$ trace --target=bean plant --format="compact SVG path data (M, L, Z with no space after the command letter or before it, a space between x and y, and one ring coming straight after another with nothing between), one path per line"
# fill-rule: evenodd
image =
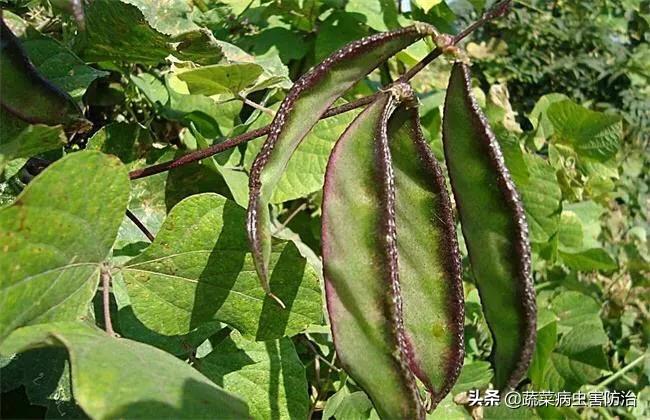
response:
M531 187L521 181L521 167L532 180L535 162L526 167L522 150L492 124L471 72L472 62L461 41L488 22L506 16L512 1L496 2L463 30L448 34L432 24L418 21L359 37L290 74L276 54L254 56L218 38L219 30L196 24L218 10L205 1L83 0L43 2L35 7L56 17L36 29L19 14L30 2L12 1L2 13L0 93L0 171L4 181L0 214L0 346L4 387L10 391L22 383L28 394L57 415L98 418L351 418L375 416L384 419L490 415L466 403L467 390L485 388L505 392L538 389L547 351L549 315L540 307L533 276L540 221L530 211ZM423 115L428 92L419 91L415 76L449 62L437 144ZM315 184L304 194L287 187L287 173L324 137L328 143ZM483 378L473 383L467 348L478 346L467 331L466 320L479 315L485 329ZM318 246L311 246L289 227L293 217L310 205L320 219ZM298 205L281 223L285 203L311 193L316 200ZM48 391L28 384L37 369L44 372ZM192 21L164 15L177 7L196 17ZM45 34L50 25L62 25L61 41ZM309 184L312 173L298 173L295 184ZM395 60L419 49L427 51L414 60ZM235 34L246 22L229 20ZM590 148L596 159L612 151ZM515 415L503 407L493 416ZM467 290L468 277L478 300Z

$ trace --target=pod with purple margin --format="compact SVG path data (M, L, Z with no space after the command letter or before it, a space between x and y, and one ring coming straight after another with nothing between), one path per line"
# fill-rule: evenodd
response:
M267 294L283 305L271 292L268 279L268 268L271 246L270 220L268 205L274 189L294 152L304 138L325 112L341 95L387 59L404 48L424 37L437 33L432 27L423 23L409 27L370 36L354 42L337 51L303 76L296 82L282 103L271 125L270 133L251 168L249 184L250 192L247 219L247 230L257 271L262 286Z
M443 124L443 142L446 162L473 273L475 277L486 320L493 337L492 359L495 371L494 385L500 390L515 387L526 373L535 347L536 329L536 310L535 295L531 274L531 260L527 225L520 199L506 167L497 141L471 91L471 72L466 64L458 62L453 67L448 87L444 109Z
M398 85L389 93L382 94L359 115L338 141L328 163L324 192L322 238L327 301L335 345L339 359L346 370L369 395L382 418L422 418L425 412L416 377L430 393L431 409L449 392L459 373L463 358L463 302L459 255L449 199L440 169L422 136L417 111L409 85Z

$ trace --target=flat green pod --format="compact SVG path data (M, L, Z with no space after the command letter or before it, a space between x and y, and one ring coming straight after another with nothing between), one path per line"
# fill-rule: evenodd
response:
M0 103L2 110L28 123L35 124L57 125L62 124L75 130L87 128L89 122L85 120L79 108L69 96L43 77L33 65L16 37L2 19L0 19L1 32L0 41L0 65L2 69L0 73Z
M388 132L395 182L395 207L399 269L399 279L403 301L403 315L407 341L413 350L411 368L430 392L432 409L450 391L460 372L463 362L464 300L462 286L462 270L451 204L444 177L437 161L423 136L417 106L397 108L389 123Z
M303 139L326 111L341 95L383 62L390 57L416 41L435 32L431 26L420 24L405 28L373 35L351 43L333 54L303 76L296 82L280 106L271 126L269 135L251 168L249 185L250 193L247 222L247 229L260 281L266 292L273 296L268 286L268 269L271 246L271 237L268 205L275 187L290 158Z
M531 260L527 226L521 201L505 165L499 145L471 91L471 74L468 66L459 62L453 66L446 97L443 120L443 143L448 171L471 263L487 322L493 337L492 359L495 371L495 386L499 389L514 388L526 373L535 347L536 325L536 313L535 294L531 274Z
M359 115L338 141L329 160L324 188L322 237L324 270L328 309L337 354L344 368L369 395L383 418L418 418L424 415L423 399L418 391L416 377L431 394L430 409L448 393L459 374L463 359L463 324L464 318L460 260L449 199L440 169L422 136L417 109L411 100L401 103L404 98L397 94L408 85L399 85L396 89L382 95Z
M405 354L400 350L394 316L389 306L393 301L388 278L386 249L382 233L382 217L381 204L382 186L378 179L375 137L378 126L391 101L390 95L381 95L354 120L338 141L329 159L324 186L322 228L323 257L327 302L334 342L341 365L368 394L382 418L423 418L424 410L419 397L415 377L408 367Z

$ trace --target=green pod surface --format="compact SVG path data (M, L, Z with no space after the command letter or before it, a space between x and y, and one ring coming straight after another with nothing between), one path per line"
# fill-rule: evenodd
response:
M322 244L328 310L337 354L344 368L368 393L382 418L422 418L424 410L417 387L416 376L432 394L432 407L446 395L457 378L463 360L463 313L460 262L449 200L440 170L421 135L416 109L396 105L394 96L383 94L359 115L338 141L328 163L323 200Z
M0 66L2 70L0 74L0 104L3 110L24 121L33 124L57 125L62 124L68 126L84 121L81 111L70 97L42 76L30 61L19 41L1 18L0 51Z
M411 369L430 391L432 408L450 391L462 368L464 352L463 336L464 326L464 304L461 262L451 204L444 177L437 161L423 136L417 107L402 106L397 108L387 126L395 180L395 199L399 277L403 302L403 314L407 340L412 349Z
M434 32L433 27L419 24L390 32L373 35L351 43L333 54L303 76L296 82L282 103L272 123L269 135L251 168L249 185L250 191L247 221L247 229L258 274L263 288L270 294L268 283L268 267L271 245L271 237L268 205L274 189L294 152L304 138L325 112L341 95L388 58L418 40Z
M492 361L495 371L495 386L499 389L511 388L517 385L528 369L535 345L536 329L536 310L535 295L531 274L531 260L527 226L522 205L505 164L499 145L471 91L471 74L467 65L459 62L454 65L448 87L443 116L443 143L447 166L473 273L475 277L486 320L493 337Z

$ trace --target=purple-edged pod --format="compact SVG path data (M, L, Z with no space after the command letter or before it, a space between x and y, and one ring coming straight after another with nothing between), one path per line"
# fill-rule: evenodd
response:
M71 97L43 77L30 61L19 41L2 19L0 19L1 32L0 37L0 66L2 70L0 74L0 103L2 110L13 116L31 124L62 125L73 131L83 131L90 123L84 119L81 111Z
M328 310L337 354L346 371L369 395L382 418L421 418L425 415L424 394L418 386L418 379L431 395L431 407L446 395L457 378L463 358L463 306L459 256L449 200L439 168L422 138L416 108L397 93L403 90L399 87L380 96L361 113L339 139L328 162L323 199L322 237L324 270Z
M411 369L431 393L431 409L447 395L458 377L463 363L464 349L463 338L464 316L464 305L461 262L451 204L444 177L437 161L423 136L416 104L408 102L397 108L388 124L388 137L392 159L395 184L395 210L400 281L403 304L403 314L407 340L412 350Z
M515 387L526 374L535 347L536 331L536 311L535 294L531 274L531 259L527 225L521 201L506 166L498 143L471 91L471 75L468 65L458 62L453 67L448 87L443 118L443 142L446 162L472 269L480 296L486 320L493 339L492 360L495 372L494 384L499 390Z
M247 230L257 271L265 291L270 294L268 278L268 268L271 246L271 237L268 205L274 189L294 152L308 133L330 106L345 92L388 58L420 39L436 33L433 27L422 23L409 27L370 36L351 43L334 53L299 79L290 90L281 105L272 123L269 135L251 168L249 186L250 190L247 220Z

